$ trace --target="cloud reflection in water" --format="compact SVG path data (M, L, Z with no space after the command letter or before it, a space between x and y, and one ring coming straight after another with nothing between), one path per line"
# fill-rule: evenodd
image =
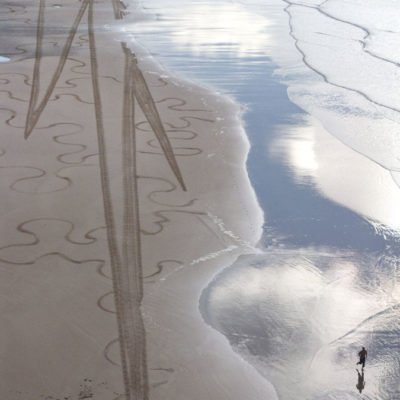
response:
M338 400L355 398L354 371L358 350L364 345L371 350L367 363L369 385L366 391L368 395L375 395L378 390L383 399L395 400L389 395L396 387L395 379L399 378L399 372L392 373L400 358L389 350L399 336L399 310L397 304L400 300L400 294L397 288L397 256L383 258L376 254L363 255L328 248L310 249L295 250L268 249L264 254L242 256L236 263L221 274L203 294L203 310L206 320L224 334L238 351L274 384L282 400L292 400L301 398ZM386 386L381 384L382 378L391 378ZM371 269L371 265L375 267L367 275L364 270Z
M154 34L155 30L161 33L168 32L168 40L172 41L175 49L179 51L188 51L194 55L221 56L221 54L230 54L236 57L257 57L265 53L270 37L267 31L270 24L265 17L251 12L242 5L235 2L217 1L212 3L205 1L182 2L178 3L165 0L162 5L163 12L152 25L148 20L145 24L125 25L124 31L133 33L137 30L142 36L147 31ZM153 4L157 11L157 1Z
M276 140L270 151L273 156L282 158L292 171L296 182L312 184L322 195L362 215L373 223L377 229L390 230L390 234L400 237L400 191L390 172L371 160L346 146L333 136L328 133L316 120L306 116L303 122L295 126L284 127L282 131L288 133Z

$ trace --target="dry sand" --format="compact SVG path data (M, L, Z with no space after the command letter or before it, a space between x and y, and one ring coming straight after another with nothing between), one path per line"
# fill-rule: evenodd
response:
M18 35L5 42L2 56L12 53L10 62L0 64L0 99L1 151L0 155L2 227L0 241L1 326L0 333L1 365L0 398L15 400L60 399L133 400L152 399L197 400L214 399L268 399L273 390L253 368L232 351L226 339L203 322L198 306L201 292L217 273L243 253L252 252L261 232L262 215L257 205L245 168L248 143L240 123L240 107L230 100L191 83L169 76L143 51L103 27L118 18L123 27L125 10L122 2L66 0L57 5L50 2L22 2L0 6L0 14L8 30L17 29Z

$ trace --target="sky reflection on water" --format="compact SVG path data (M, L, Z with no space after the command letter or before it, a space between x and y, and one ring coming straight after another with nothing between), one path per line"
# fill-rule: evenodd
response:
M265 4L260 5L264 12L258 14L254 12L259 2L251 1L253 13L237 2L186 1L178 6L172 1L162 2L155 0L145 5L157 18L126 30L147 48L173 73L201 81L235 97L237 101L246 106L244 117L246 131L252 145L247 163L248 173L266 218L263 237L260 243L262 254L244 256L220 274L205 291L201 301L203 314L207 322L227 336L232 346L273 382L283 399L354 399L358 396L354 366L358 347L365 344L372 349L365 393L372 398L394 400L390 393L395 390L398 373L391 369L399 360L391 355L384 342L392 346L393 337L398 337L397 309L392 309L400 299L398 284L398 231L400 226L399 193L388 172L332 137L322 127L288 99L286 86L278 82L274 74L276 67L270 57L273 21L261 16L266 14ZM378 331L379 325L385 326L385 330ZM381 386L384 379L389 384Z
M293 132L291 126L299 126L298 131L309 129L302 116L303 112L287 98L286 87L279 83L273 75L276 67L270 60L271 31L274 22L260 14L250 11L242 4L220 0L211 4L207 1L186 1L178 6L172 1L162 2L156 1L146 4L148 12L158 18L126 27L126 32L148 48L171 71L213 86L234 97L248 108L244 116L246 131L252 145L248 161L248 171L261 205L267 217L267 229L283 236L287 242L297 245L329 245L362 249L383 249L386 244L371 225L361 216L321 196L321 193L329 194L320 182L316 184L315 175L309 174L309 179L299 181L298 176L302 168L315 168L317 154L313 154L311 141L296 141L296 162L289 162L272 154L278 139L285 144L285 137ZM363 202L369 202L367 207L356 208L354 202L351 208L359 213L374 208L376 198L363 196ZM332 200L348 207L350 202L339 198L346 195L346 189L339 193L340 186ZM386 222L397 215L397 211L392 207L393 215L386 208L385 215ZM292 152L293 159L293 146L286 149ZM265 5L261 11L266 14Z

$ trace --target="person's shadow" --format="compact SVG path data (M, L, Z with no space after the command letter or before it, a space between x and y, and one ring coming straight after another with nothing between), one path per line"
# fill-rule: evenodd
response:
M356 369L358 376L358 381L356 387L359 391L360 393L360 395L365 387L364 370L362 369L361 375L360 372L359 373L358 369Z

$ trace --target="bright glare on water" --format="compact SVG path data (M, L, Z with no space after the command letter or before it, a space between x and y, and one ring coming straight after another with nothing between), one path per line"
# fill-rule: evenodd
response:
M204 292L202 310L206 320L228 337L232 346L274 384L282 399L358 399L361 376L354 371L357 353L364 344L370 351L364 378L366 399L398 399L398 354L392 351L400 332L398 324L400 292L397 282L398 268L399 190L394 179L399 147L388 146L388 142L397 143L394 135L398 118L396 111L379 104L382 86L374 91L383 78L373 73L367 87L361 81L380 56L381 68L390 68L390 59L380 51L378 40L362 44L367 32L381 29L373 15L357 8L357 0L335 8L333 2L303 2L299 5L275 1L188 1L178 2L153 0L145 4L150 20L124 26L124 32L143 45L173 73L195 79L233 96L247 108L244 117L246 130L252 145L247 164L249 175L266 218L261 254L243 257L221 274ZM376 142L376 130L379 124L388 128ZM291 99L312 116L306 114L288 98L287 89L279 80L287 82ZM390 22L383 9L379 7L379 15ZM348 69L337 76L341 62ZM368 7L372 10L378 3L369 0ZM385 101L395 96L394 91Z

